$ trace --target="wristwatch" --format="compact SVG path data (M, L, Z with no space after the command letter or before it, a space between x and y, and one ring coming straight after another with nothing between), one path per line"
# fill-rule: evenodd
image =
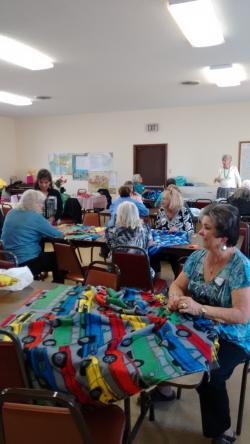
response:
M206 318L207 310L206 306L205 305L201 305L201 316L202 318Z

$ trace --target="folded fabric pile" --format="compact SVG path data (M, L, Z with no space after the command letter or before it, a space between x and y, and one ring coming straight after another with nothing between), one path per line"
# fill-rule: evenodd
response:
M173 231L163 230L151 229L154 242L154 245L150 246L148 251L150 256L158 253L162 248L169 247L176 245L182 245L189 244L190 242L188 234L186 231Z

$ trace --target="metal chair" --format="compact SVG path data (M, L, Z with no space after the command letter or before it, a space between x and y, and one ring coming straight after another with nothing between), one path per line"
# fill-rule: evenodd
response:
M63 271L65 274L65 279L69 279L82 284L84 283L84 275L86 268L82 266L78 258L76 251L76 247L69 243L59 242L54 242L53 245L56 257L57 263L57 267L59 271Z
M119 290L119 285L120 271L117 265L113 264L108 264L104 262L98 261L94 261L89 264L86 271L85 280L85 285L94 285L92 286L102 285L115 290Z
M120 283L120 287L126 287L139 288L145 290L151 290L154 294L154 288L152 279L151 275L149 259L146 251L140 247L132 246L118 246L112 249L112 262L118 266L121 272Z
M243 415L245 400L247 381L248 374L250 373L250 359L248 359L244 364L243 369L241 382L240 397L238 410L237 423L236 430L236 434L239 435L241 434L242 427Z
M0 268L5 269L13 268L18 266L17 257L13 253L0 248Z
M0 391L7 387L30 387L30 383L26 369L26 364L24 359L24 355L22 349L19 339L15 334L1 327L0 332L1 339L0 340Z
M177 396L176 394L177 400L181 398L182 389L195 389L201 384L204 372L199 372L197 373L188 375L178 378L167 381L166 380L166 384L177 388ZM150 396L150 391L146 392L141 392L140 397L140 403L142 410L149 410L149 420L154 422L155 417L155 413L154 404Z
M170 380L171 381L167 381L167 384L177 388L177 399L181 399L181 393L183 388L186 389L194 389L198 387L201 383L204 375L204 372L199 372L194 374L183 376L179 378Z
M45 444L53 444L57 442L61 444L67 444L71 442L75 444L122 444L125 427L125 416L123 410L119 407L115 405L110 405L103 407L92 406L89 410L80 407L71 395L45 390L23 389L5 389L0 396L0 412L1 420L0 424L1 434L1 442L4 444L17 444L23 441L26 444ZM48 405L38 405L33 403L39 401Z

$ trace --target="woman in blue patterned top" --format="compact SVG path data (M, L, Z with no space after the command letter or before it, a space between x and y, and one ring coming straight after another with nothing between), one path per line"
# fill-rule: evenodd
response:
M199 233L202 237L205 249L195 252L188 258L183 271L173 283L169 291L169 309L207 318L216 321L220 345L218 356L219 368L211 371L210 379L206 374L198 390L200 400L203 430L204 436L212 438L213 444L225 444L235 441L231 426L229 403L226 387L226 381L231 375L235 367L250 356L250 262L235 246L239 237L239 214L238 209L230 205L220 204L213 204L204 208L201 214L202 227Z

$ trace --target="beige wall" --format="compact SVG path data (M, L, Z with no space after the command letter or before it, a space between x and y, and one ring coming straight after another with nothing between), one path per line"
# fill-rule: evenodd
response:
M48 167L48 152L101 152L110 151L114 153L114 170L118 172L118 180L119 184L131 177L133 167L132 144L168 143L168 176L185 175L191 181L202 182L211 184L219 166L222 153L232 153L233 161L237 165L238 145L239 140L250 140L250 127L249 123L250 103L239 103L197 107L183 107L163 109L97 114L87 114L57 117L16 119L17 158L18 173L24 176L28 168ZM145 123L159 123L159 133L145 133Z
M4 179L8 184L10 176L16 174L16 143L15 128L15 124L14 119L2 117L0 117L0 178Z

